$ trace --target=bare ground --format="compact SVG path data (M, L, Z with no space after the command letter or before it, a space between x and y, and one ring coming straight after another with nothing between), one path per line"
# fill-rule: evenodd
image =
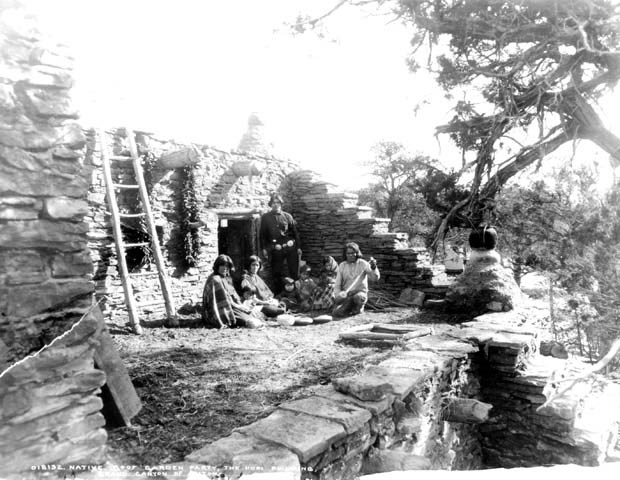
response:
M230 434L234 428L249 424L270 414L279 404L307 395L312 386L329 383L331 378L353 374L390 356L390 349L374 347L348 345L337 341L339 333L355 326L370 323L450 323L463 319L419 311L409 308L388 308L329 323L304 326L283 327L271 322L263 329L207 329L198 325L196 318L186 318L182 328L148 327L141 336L132 335L126 326L109 324L110 331L143 405L131 426L109 430L108 461L115 464L148 465L181 461L186 455L212 441Z

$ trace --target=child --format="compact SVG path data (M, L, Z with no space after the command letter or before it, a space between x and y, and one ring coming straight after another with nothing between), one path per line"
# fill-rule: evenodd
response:
M311 304L311 310L328 310L333 307L335 299L334 288L336 276L336 272L332 269L328 268L323 268L321 271L321 275L319 283L312 293Z
M277 297L281 304L285 306L287 310L296 310L299 305L299 300L298 293L295 287L295 281L289 277L285 277L283 281L284 290Z
M307 264L300 267L300 279L295 282L295 286L298 296L300 304L300 311L304 312L311 310L312 300L312 294L318 284L310 277L311 268Z
M242 304L246 307L252 311L252 315L260 319L266 319L262 311L263 306L259 304L257 299L255 290L250 286L246 285L242 287L242 296L243 300Z

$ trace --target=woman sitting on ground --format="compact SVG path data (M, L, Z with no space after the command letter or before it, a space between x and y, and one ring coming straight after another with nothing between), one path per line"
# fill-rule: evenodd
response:
M258 274L262 266L262 262L258 256L251 255L246 262L247 268L242 277L241 285L241 289L248 287L254 291L255 295L255 300L257 305L262 305L262 312L268 317L275 317L285 312L285 309L279 306L279 302L274 298L274 294Z
M219 255L216 259L213 266L213 272L207 279L203 292L203 298L202 317L203 321L208 327L215 328L237 327L256 328L263 326L263 322L251 315L251 310L243 305L232 283L230 274L234 269L233 263L230 257L226 255Z

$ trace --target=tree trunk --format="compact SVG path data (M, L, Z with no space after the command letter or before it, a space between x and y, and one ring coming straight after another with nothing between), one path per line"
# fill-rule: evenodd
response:
M476 424L482 423L488 420L489 412L493 407L492 405L473 399L459 398L451 399L445 409L443 417L444 421L459 423Z

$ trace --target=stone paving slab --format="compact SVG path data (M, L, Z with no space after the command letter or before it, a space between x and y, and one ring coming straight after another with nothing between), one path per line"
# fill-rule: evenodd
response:
M367 372L362 375L354 377L341 377L332 379L332 384L337 391L353 396L364 401L379 401L387 397L387 395L393 393L390 382L385 378L367 374Z
M299 472L300 468L299 459L295 453L279 444L257 438L251 435L247 435L234 431L230 436L224 437L197 450L186 456L185 460L189 462L203 465L202 472L220 468L226 470L245 471L247 472L258 467L263 471L273 472L280 471L294 471Z
M537 339L540 335L540 331L534 327L523 325L524 326L502 324L498 323L480 322L473 321L471 322L465 322L461 324L460 328L477 328L491 331L497 333L511 333L529 335Z
M409 364L408 368L414 368L420 370L424 370L428 376L429 375L444 367L453 360L453 357L446 352L435 352L428 350L420 350L414 346L405 346L403 350L399 352L394 358L401 358L406 359Z
M465 339L472 340L480 344L492 342L496 346L519 348L535 344L535 340L533 335L520 333L498 333L496 329L491 329L476 327L466 327L453 333L454 335Z
M296 453L303 464L313 457L324 451L334 442L347 436L343 426L335 422L307 414L285 410L277 410L270 415L252 424L236 429L237 432L282 445Z
M371 419L371 413L367 410L351 405L333 401L323 397L316 396L312 396L280 405L280 409L290 410L328 419L338 423L342 425L348 434L352 434L358 430Z
M428 350L434 352L448 353L454 357L452 358L462 358L471 353L479 352L479 347L474 345L470 342L462 340L451 339L445 336L438 336L433 336L423 337L408 341L406 348L410 350Z
M384 379L390 386L390 393L392 393L398 398L402 399L408 395L414 388L426 378L425 372L420 370L413 370L409 368L397 368L385 367L381 365L369 367L366 371L364 376L371 376L380 379Z
M312 394L335 401L349 404L353 404L368 411L373 415L378 415L391 408L394 400L394 396L387 393L383 399L376 401L363 401L351 395L348 395L335 390L334 386L330 384L331 385L320 385L312 389Z

